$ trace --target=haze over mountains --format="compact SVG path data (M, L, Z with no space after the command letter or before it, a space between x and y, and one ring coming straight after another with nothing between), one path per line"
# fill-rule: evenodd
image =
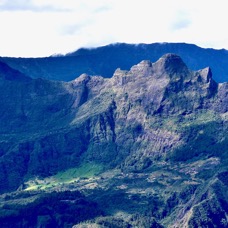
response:
M21 59L3 58L0 67L0 104L1 108L0 119L0 192L0 221L3 227L15 226L34 227L64 227L71 226L82 227L83 223L105 227L227 227L228 203L228 170L228 140L227 136L228 124L228 82L218 83L212 78L213 72L209 67L195 71L191 70L177 54L165 54L154 61L144 60L130 67L131 59L143 58L137 48L145 49L144 57L149 56L150 51L143 45L135 46L123 44L118 44L92 50L81 50L65 57L53 57L41 59ZM41 74L39 70L43 69L43 74L53 79L54 70L61 75L68 61L75 67L76 76L81 70L88 69L92 75L98 70L107 72L106 77L94 76L84 73L74 80L67 82L42 79L33 79L27 76L30 71L34 78ZM125 59L125 64L116 69L111 77L111 66L113 67L120 58ZM195 46L176 43L176 47L193 47L197 50L203 50ZM159 51L154 53L159 54L162 45L168 48L169 44L155 44ZM195 59L189 53L186 57L194 63ZM226 53L226 51L218 51L218 56ZM86 214L90 207L90 215ZM136 49L133 55L131 49ZM59 69L53 68L59 64ZM104 54L99 54L103 50ZM81 66L80 70L76 66Z
M74 79L84 73L95 75L101 75L108 78L112 76L117 67L128 71L132 65L134 65L143 60L149 60L153 62L157 60L161 56L167 53L177 53L192 70L198 70L210 66L213 72L214 81L221 82L228 81L228 51L223 49L221 50L209 49L201 48L193 44L177 43L164 43L142 44L134 45L132 44L118 43L92 49L87 49L83 48L64 56L41 58L8 58L2 57L0 60L6 63L10 66L33 78L45 78L55 80L69 81Z

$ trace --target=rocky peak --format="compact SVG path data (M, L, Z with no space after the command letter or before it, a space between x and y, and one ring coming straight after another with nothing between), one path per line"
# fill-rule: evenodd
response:
M210 68L211 67L207 67L201 70L199 70L199 73L202 79L205 83L208 83L212 78L212 72Z
M125 71L118 68L115 72L113 77L111 80L112 88L117 88L118 94L120 94L127 91L128 95L128 99L132 102L138 100L144 105L149 108L149 112L153 113L155 111L166 113L187 113L192 111L192 110L203 106L204 104L203 100L216 96L218 84L213 79L211 69L207 68L197 71L190 70L179 56L175 54L165 54L157 62L153 63L147 60L142 61L136 65L132 66L129 71ZM205 104L209 105L210 102L205 100Z
M142 60L138 65L137 63L137 67L145 68L150 67L152 67L152 64L150 60Z
M114 72L114 77L119 78L119 79L123 77L126 78L126 76L133 76L135 81L136 76L137 78L141 77L152 78L157 80L159 79L175 81L179 81L179 80L183 81L190 78L190 72L188 68L183 61L178 55L174 54L164 54L158 61L154 63L148 60L144 60L139 63L138 64L131 67L129 72L118 69ZM134 80L129 78L128 78L127 82L128 81ZM139 80L143 80L142 78ZM126 80L123 81L126 82Z
M85 74L82 74L77 78L73 81L73 83L78 84L86 84L89 80L90 82L91 76L88 76L90 75L83 73Z
M183 63L183 62L179 55L172 53L166 53L168 54L164 54L159 60L161 61L162 60L166 62L178 61Z
M81 75L77 78L69 83L72 84L74 88L81 87L81 86L83 87L87 87L91 89L91 88L98 87L102 84L103 84L104 80L104 78L100 76L91 76L87 74L83 74Z
M169 53L162 56L159 60L154 63L148 60L144 60L137 64L131 67L129 71L123 70L119 68L114 73L112 81L115 83L113 84L121 86L126 85L129 83L135 84L133 86L138 83L137 87L148 86L155 85L159 87L159 88L169 86L170 84L176 88L182 89L185 83L189 83L191 81L197 81L197 76L202 77L201 82L206 83L211 79L211 72L206 70L202 70L202 72L196 74L192 71L188 69L188 68L183 61L178 55Z
M156 66L157 71L165 72L164 71L169 75L172 76L178 74L187 74L189 71L186 65L180 57L181 56L179 56L175 54L170 53L162 56L154 65L155 68Z
M147 74L151 71L152 67L152 65L151 61L147 60L144 60L142 61L136 65L132 66L130 70L130 72L134 75L140 75Z

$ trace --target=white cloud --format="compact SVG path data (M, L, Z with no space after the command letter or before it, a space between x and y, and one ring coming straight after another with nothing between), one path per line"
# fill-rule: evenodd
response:
M53 4L53 2L40 0L41 1L33 0L0 0L0 10L3 11L27 11L40 12L49 11L47 12L56 11L64 11L67 9L64 7L62 8L57 6L56 4ZM51 3L48 3L49 2Z
M70 52L83 46L99 46L114 42L140 43L165 42L181 42L194 43L204 47L224 48L228 48L228 35L226 29L226 22L228 18L226 7L225 0L207 2L203 1L189 0L184 1L178 0L160 0L162 1L148 0L133 1L126 0L41 0L0 0L0 23L1 31L0 56L46 56L55 53L63 53Z

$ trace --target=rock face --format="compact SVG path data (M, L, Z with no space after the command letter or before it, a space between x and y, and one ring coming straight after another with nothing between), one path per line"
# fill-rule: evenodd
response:
M35 177L43 178L54 175L61 171L91 162L101 165L105 171L116 167L124 173L142 173L149 172L159 164L170 164L169 168L176 166L175 172L182 172L178 178L184 173L190 175L189 183L185 185L189 192L193 191L197 198L187 198L183 191L172 192L169 209L153 216L158 220L169 216L176 219L173 225L180 226L187 224L194 228L204 223L196 216L201 204L207 204L202 197L211 202L205 213L213 214L214 202L217 206L221 216L220 220L225 219L227 200L225 192L227 185L224 181L223 174L227 161L228 140L226 134L227 130L228 88L228 83L218 84L213 80L210 68L192 72L185 64L180 57L174 54L166 54L154 63L145 60L132 67L129 71L117 69L112 78L106 79L99 76L91 76L84 74L71 82L59 82L40 79L31 79L3 64L0 64L0 91L1 97L0 126L0 189L1 193L15 190L25 182ZM206 160L212 158L216 160L220 167L216 166L210 177L198 177L205 175L204 169L194 165L188 167L185 162L195 164L198 159ZM207 186L206 196L202 196L200 190L203 186ZM218 195L216 188L221 189L223 195ZM180 210L176 208L177 203L182 205ZM181 171L176 170L180 161ZM212 199L216 201L210 201L209 195L213 195ZM211 224L218 222L212 219Z

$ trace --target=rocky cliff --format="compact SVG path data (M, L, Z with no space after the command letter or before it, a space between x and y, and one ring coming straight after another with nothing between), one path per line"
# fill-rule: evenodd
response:
M79 170L87 164L99 166L100 180L92 179L92 185L100 184L89 194L92 200L96 199L98 204L107 209L108 221L101 218L95 221L100 224L117 221L121 224L140 225L138 220L145 221L145 224L153 224L178 227L196 227L214 224L218 227L223 223L227 222L227 158L228 142L227 135L228 87L227 83L218 84L213 80L210 68L197 71L193 71L188 68L179 56L172 54L166 54L153 63L145 60L127 70L116 69L112 78L106 79L100 76L92 76L85 74L70 82L59 82L40 79L31 79L6 65L0 64L1 121L0 164L0 189L1 193L18 190L24 191L35 178L41 181L57 175L70 169ZM122 217L114 216L116 211L130 215ZM119 193L122 200L112 203ZM140 211L139 215L141 219L135 219L136 211ZM76 182L71 188L78 189ZM110 204L106 205L105 199L110 200ZM66 182L63 189L70 187ZM122 203L130 204L127 209ZM108 174L112 169L113 175ZM110 191L110 196L105 195ZM57 185L53 184L53 190Z

